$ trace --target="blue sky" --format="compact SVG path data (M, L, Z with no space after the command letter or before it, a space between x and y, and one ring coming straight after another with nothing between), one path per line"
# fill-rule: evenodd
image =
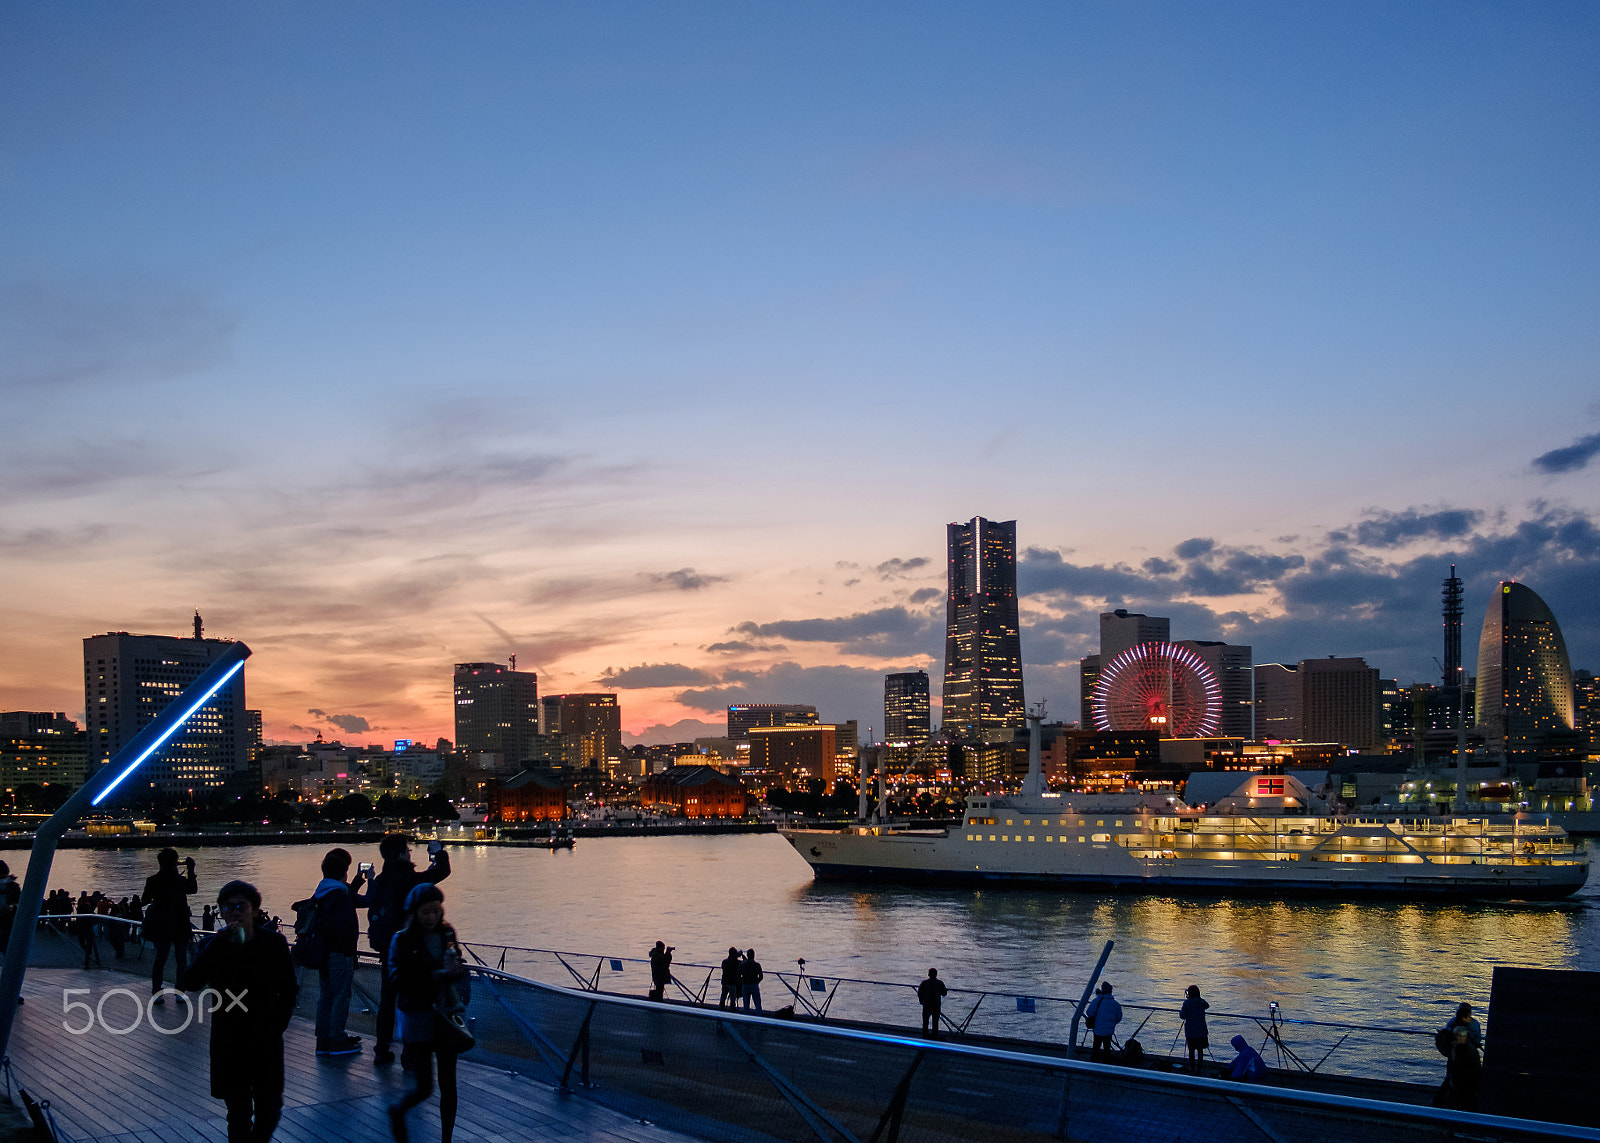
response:
M1258 660L1358 653L1403 680L1428 677L1437 647L1436 583L1454 557L1480 599L1500 577L1522 577L1556 609L1578 663L1600 663L1600 546L1595 540L1600 328L1600 13L1583 4L814 4L142 5L9 5L0 26L0 568L15 610L0 650L0 707L81 710L77 639L102 629L181 630L192 607L257 649L249 686L274 738L365 725L375 739L449 734L448 664L517 651L550 690L619 686L629 729L701 718L728 697L802 700L873 726L881 671L924 664L936 674L943 523L977 514L1020 521L1029 691L1069 716L1097 610L1121 602L1174 615L1174 634L1255 642Z

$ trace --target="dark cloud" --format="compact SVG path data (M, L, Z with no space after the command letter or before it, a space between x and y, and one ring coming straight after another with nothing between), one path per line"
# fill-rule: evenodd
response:
M1600 455L1600 432L1583 436L1570 445L1548 451L1535 458L1531 463L1535 469L1550 474L1557 474L1584 469L1596 455Z
M787 650L786 644L753 643L739 640L712 643L705 648L708 652L717 653L744 653L767 652L781 652Z
M1077 565L1068 563L1057 550L1030 548L1024 550L1018 565L1018 591L1025 595L1055 594L1078 595L1114 600L1141 597L1148 589L1150 578L1124 565Z
M1364 547L1377 548L1397 546L1418 539L1450 540L1467 535L1483 517L1483 512L1474 510L1446 509L1429 512L1408 509L1402 512L1375 511L1355 527L1354 541Z
M1179 558L1187 560L1202 556L1211 551L1215 546L1214 540L1207 538L1192 538L1177 545L1173 550Z
M1263 582L1275 581L1291 570L1304 566L1305 558L1299 555L1274 555L1246 549L1218 548L1212 546L1201 559L1192 560L1179 580L1179 585L1188 594L1210 597L1245 594L1253 591Z
M914 557L909 559L893 558L876 565L873 569L881 578L888 579L914 572L926 567L931 561L925 557Z
M329 714L319 709L310 709L306 712L332 725L345 733L364 733L374 729L367 719L359 716Z
M692 709L719 713L732 704L763 702L809 703L815 705L823 722L857 719L864 731L869 726L882 728L883 675L899 668L872 669L840 665L807 667L788 661L762 670L732 670L725 673L721 685L685 691L676 696L678 702Z
M929 587L916 590L908 597L908 602L914 606L924 604L942 598L945 593L942 589Z
M110 533L110 528L104 525L91 525L71 528L30 528L18 530L0 529L0 554L33 557L79 551L102 542Z
M841 617L778 621L769 623L744 622L733 630L748 637L785 639L795 642L830 642L855 653L922 653L928 649L935 625L930 617L896 606Z
M1176 573L1179 569L1179 565L1170 561L1157 557L1152 557L1145 560L1141 566L1149 574L1155 576L1167 576Z
M710 684L718 681L716 676L706 671L675 663L647 664L618 670L609 668L604 671L599 681L601 686L622 689L644 689L662 687L683 687Z
M665 573L650 573L647 578L653 583L687 591L695 591L714 583L727 582L725 577L698 573L692 568L688 567Z
M697 738L723 737L727 731L725 721L713 722L696 719L685 719L669 724L655 724L645 728L638 735L623 731L622 738L624 745L656 745L693 742Z
M0 343L7 347L0 359L0 390L52 390L87 384L157 381L200 371L225 359L235 323L204 296L151 279L92 282L14 282L0 286Z

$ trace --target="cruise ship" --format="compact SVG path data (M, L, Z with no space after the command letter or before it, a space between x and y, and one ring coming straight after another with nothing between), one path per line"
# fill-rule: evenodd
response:
M1233 793L1201 808L1187 805L1175 795L1140 792L1090 794L1047 791L1033 750L1021 793L1007 796L970 795L960 825L945 829L915 829L867 820L841 830L787 828L780 831L820 880L1236 895L1542 900L1568 897L1587 881L1589 858L1584 846L1543 815L1340 816L1292 774L1242 774Z

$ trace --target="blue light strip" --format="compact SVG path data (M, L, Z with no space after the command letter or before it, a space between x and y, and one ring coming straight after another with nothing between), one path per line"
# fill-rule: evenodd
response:
M180 716L148 747L134 760L103 790L90 802L97 807L108 795L152 754L168 741L185 722L220 690L245 664L242 660L233 665L211 688Z

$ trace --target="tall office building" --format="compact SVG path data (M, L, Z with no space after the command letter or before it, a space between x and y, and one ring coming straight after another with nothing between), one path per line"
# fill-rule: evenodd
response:
M1302 738L1302 713L1300 680L1297 667L1283 664L1272 663L1254 666L1255 733L1261 740L1295 741Z
M1221 737L1230 737L1254 740L1254 693L1253 650L1251 646L1233 645L1217 641L1186 640L1177 644L1191 650L1207 664L1216 676L1221 690L1222 709L1217 733Z
M1093 694L1098 681L1102 661L1098 653L1080 658L1080 706L1079 727L1085 729L1094 728L1093 705Z
M84 675L88 765L91 773L110 759L228 648L233 641L203 638L200 616L196 615L193 639L114 632L84 638ZM124 801L151 794L185 797L207 791L256 792L251 776L249 726L245 709L245 671L239 670L116 794Z
M1381 740L1381 694L1378 669L1367 665L1362 658L1341 658L1330 656L1325 659L1301 660L1297 672L1301 692L1302 740L1314 742L1331 742L1364 750L1378 746Z
M1489 747L1512 755L1577 749L1579 737L1575 729L1573 675L1561 631L1550 609L1536 593L1521 583L1506 580L1498 585L1486 611L1479 645L1476 716Z
M749 730L759 727L814 726L820 724L815 706L804 704L772 704L757 704L730 705L727 709L727 737L734 741L747 741Z
M1129 612L1123 608L1100 614L1100 646L1099 657L1101 664L1106 664L1123 652L1140 643L1170 641L1170 619Z
M885 677L884 698L884 740L893 743L903 743L925 740L931 736L931 717L929 677L925 671L889 674Z
M14 810L20 807L16 797L22 785L52 786L70 791L81 785L86 777L86 733L62 712L0 711L0 784L12 795L5 804Z
M545 736L556 735L577 742L578 760L582 767L604 769L622 759L620 708L616 695L607 693L547 695L543 700Z
M1600 684L1593 673L1587 670L1574 670L1574 719L1577 729L1584 735L1583 744L1585 751L1592 755L1600 753Z
M942 722L947 735L989 742L1008 742L1025 721L1016 578L1016 521L994 522L976 516L968 523L950 523L947 530L948 560L947 630Z
M537 680L534 672L518 672L500 662L455 663L453 682L456 749L469 754L495 754L509 767L534 757L539 726Z

